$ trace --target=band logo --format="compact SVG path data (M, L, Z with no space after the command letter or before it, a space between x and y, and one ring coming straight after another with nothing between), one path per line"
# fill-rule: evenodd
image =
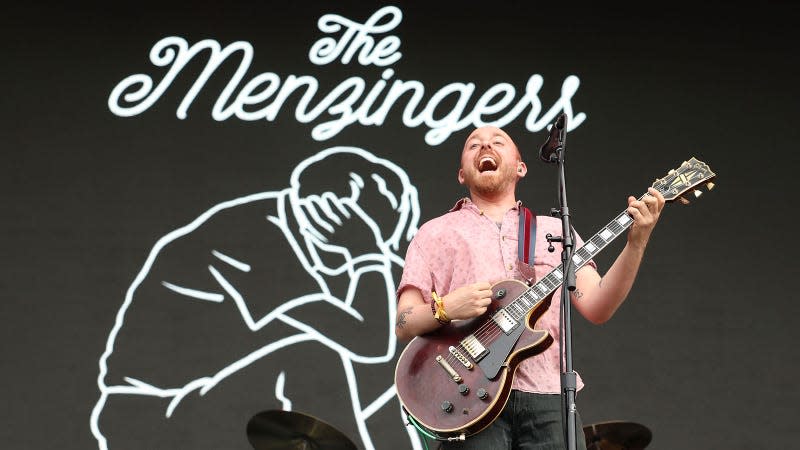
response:
M236 71L216 98L210 115L217 121L225 121L233 116L244 121L275 121L289 98L294 95L300 96L294 111L295 120L304 124L316 122L310 134L317 141L329 140L349 125L382 126L391 110L402 110L402 122L407 128L426 126L425 142L431 146L439 145L455 132L471 126L493 125L502 127L514 121L526 111L525 128L532 132L542 130L562 112L566 113L569 131L578 127L587 118L585 113L573 113L572 100L580 85L579 77L570 74L562 82L560 96L545 112L539 95L545 80L540 74L532 74L520 92L509 82L498 83L479 93L474 82L452 82L435 90L427 89L421 80L398 80L391 66L402 60L400 37L390 33L400 25L403 13L397 7L388 6L378 9L366 22L360 23L336 14L324 14L317 22L318 29L326 35L311 45L307 58L313 65L322 66L339 62L383 69L376 79L369 81L359 76L352 76L342 81L327 93L319 92L320 83L314 76L289 74L283 77L274 72L266 72L245 78L254 57L254 47L247 41L236 41L225 46L213 39L205 39L190 45L183 37L169 36L157 41L148 54L153 66L167 69L158 82L148 74L140 73L127 76L114 87L108 98L108 107L113 114L123 117L137 116L151 108L164 94L192 60L208 53L205 66L179 104L176 111L177 118L186 120L190 107L211 76L229 59L239 63Z

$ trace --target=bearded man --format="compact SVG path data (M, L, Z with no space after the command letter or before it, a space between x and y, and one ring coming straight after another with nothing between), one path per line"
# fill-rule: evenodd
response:
M472 319L485 313L492 302L492 283L507 279L529 280L518 261L520 202L515 194L517 185L529 172L515 143L507 133L496 127L486 126L474 130L468 137L462 150L458 181L469 189L469 197L459 200L449 212L423 224L408 247L402 278L397 291L398 313L395 332L400 339L410 339L450 325L450 321ZM511 394L501 414L485 429L463 441L444 442L444 449L565 449L564 431L562 419L559 348L552 344L545 351L521 361L514 375ZM662 194L651 188L641 200L629 196L627 211L634 222L629 231L626 245L602 278L591 261L576 272L576 288L570 295L576 309L590 322L600 324L610 319L625 299L633 284L647 243L665 202ZM560 253L546 251L549 244L544 237L549 233L555 236L562 234L561 220L551 217L536 217L536 234L533 244L533 261L528 261L537 280L561 264ZM551 306L538 320L537 327L548 331L555 341L559 341L560 289L553 293ZM578 448L586 448L580 419L577 415ZM583 244L576 232L575 239L576 249ZM577 390L583 387L583 381L578 377Z

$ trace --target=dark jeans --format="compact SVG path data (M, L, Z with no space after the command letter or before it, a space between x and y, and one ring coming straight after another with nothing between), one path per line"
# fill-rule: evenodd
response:
M505 407L498 418L487 428L461 442L444 442L441 448L449 450L456 449L493 450L497 449L542 450L562 450L566 448L565 431L562 425L562 397L557 394L534 394L513 390ZM576 414L576 449L587 450L580 415Z

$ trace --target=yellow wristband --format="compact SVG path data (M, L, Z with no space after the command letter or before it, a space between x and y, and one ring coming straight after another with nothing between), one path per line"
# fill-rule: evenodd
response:
M438 295L435 291L431 293L434 303L434 307L435 311L434 313L434 317L439 323L443 324L447 324L451 321L445 312L443 300Z

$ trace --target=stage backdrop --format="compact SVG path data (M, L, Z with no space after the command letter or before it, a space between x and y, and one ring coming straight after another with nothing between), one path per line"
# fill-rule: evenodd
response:
M795 6L779 3L738 9L722 2L682 9L664 4L645 7L559 5L555 2L423 3L297 2L186 2L181 5L116 5L111 9L21 4L3 13L2 205L2 397L5 404L0 442L4 448L147 449L249 449L245 428L253 414L273 408L311 414L344 432L360 449L422 449L425 443L405 424L394 389L394 365L405 344L394 337L395 293L408 243L422 223L445 212L467 192L456 181L460 152L467 133L480 124L500 125L516 140L529 169L518 196L539 215L557 206L556 170L537 158L549 124L562 112L567 118L566 174L572 222L581 236L590 237L625 208L627 195L641 195L653 181L694 156L717 173L716 188L687 205L667 204L630 297L610 322L598 327L574 314L574 366L587 383L576 399L584 424L618 420L642 423L654 433L650 448L784 448L796 441L797 305L792 284L797 267L793 220L797 97ZM608 269L625 241L621 237L595 258L601 273Z

